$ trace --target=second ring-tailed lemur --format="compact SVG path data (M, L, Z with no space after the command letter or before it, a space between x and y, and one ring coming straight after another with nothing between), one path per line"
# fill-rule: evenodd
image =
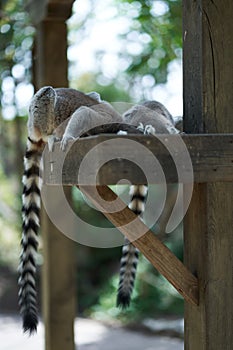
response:
M20 309L23 319L23 329L31 333L36 330L38 321L35 279L36 275L36 257L38 242L37 238L39 226L41 180L39 176L41 156L47 142L51 151L54 140L61 139L61 149L65 149L69 139L77 138L89 130L106 123L122 123L122 121L138 126L143 122L145 132L170 133L175 131L171 121L167 119L167 110L159 103L159 112L151 111L154 107L155 102L135 107L126 112L122 119L121 115L113 109L111 105L100 100L99 95L95 93L85 94L77 90L66 88L53 89L52 87L42 87L34 96L29 107L28 136L27 146L24 159L23 191L22 202L23 229L21 242L22 250L19 269L19 301ZM121 262L121 276L118 294L118 305L125 307L129 304L136 268L138 253L131 243L123 247L123 256ZM145 200L147 190L146 186L131 186L132 199L130 207L137 214L141 214ZM149 111L150 117L147 117Z
M123 114L123 121L134 125L141 129L144 134L176 134L180 132L175 127L173 118L167 109L160 103L156 101L147 101L140 105L134 106ZM120 271L120 275L117 298L117 305L123 309L129 306L134 285L134 284L139 256L139 251L126 237L124 247L123 245ZM138 186L131 186L130 192L131 196L131 200L129 206L130 209L134 211L137 215L142 216L144 211L147 194L148 189L146 185L142 185Z

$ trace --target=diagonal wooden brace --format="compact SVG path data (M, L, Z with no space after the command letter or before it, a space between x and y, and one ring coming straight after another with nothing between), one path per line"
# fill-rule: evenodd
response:
M77 186L103 214L131 241L133 245L139 249L152 264L177 290L187 301L195 305L198 305L198 280L183 264L146 226L120 199L108 186L102 185L104 186ZM111 214L109 211L109 202L111 202ZM146 232L142 236L141 232Z

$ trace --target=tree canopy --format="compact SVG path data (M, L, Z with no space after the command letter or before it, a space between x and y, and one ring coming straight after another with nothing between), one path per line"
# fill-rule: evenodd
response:
M97 6L96 1L89 1L90 6L88 11L83 15L79 15L79 4L82 5L82 1L77 3L77 16L74 15L70 22L70 48L76 45L81 49L76 51L72 62L71 56L71 64L74 64L78 60L77 55L82 56L82 52L87 48L85 44L92 36L97 42L93 49L96 58L94 67L91 72L85 72L84 79L89 84L95 87L97 84L101 86L112 86L128 93L130 91L130 97L136 96L136 98L143 99L146 91L151 90L158 84L165 83L167 79L169 63L175 60L181 61L182 51L182 41L181 0L171 0L157 1L149 0L145 1L121 0L122 1L110 0L109 10L106 15L100 11L104 11L100 4ZM82 75L77 71L69 76L76 86L83 86ZM108 30L111 26L117 28L118 41L108 36ZM97 27L94 23L99 21L102 26L104 21L105 28L105 33L100 31L97 38L95 32ZM112 39L113 43L108 42L108 38ZM105 37L105 41L101 35Z
M78 71L78 74L72 74L72 68L77 62L70 60L70 80L73 85L83 89L98 88L110 101L114 101L114 95L117 100L130 100L134 95L144 98L144 91L151 89L157 84L166 83L169 63L176 59L181 60L182 42L181 0L120 0L122 1L112 0L106 3L112 11L106 12L104 21L109 21L109 28L115 24L118 28L118 39L119 47L114 50L115 59L107 44L94 51L96 67L94 71ZM25 7L25 1L20 0L1 1L0 10L0 80L1 86L0 93L3 111L6 119L25 114L25 106L21 99L24 91L31 96L32 92L31 81L32 56L33 38L35 31ZM70 48L74 45L76 40L79 46L89 38L94 24L100 17L102 9L97 8L101 2L90 0L85 1L87 8L84 16L74 16L74 20L70 22L69 28ZM109 60L105 60L107 56L116 61L115 73L109 77L108 70ZM84 1L77 1L76 9L77 15L84 4ZM116 18L125 20L116 22Z
M125 0L121 4L127 6L123 6L127 15L127 7L132 7L136 9L135 14L133 18L130 32L124 35L124 40L129 40L129 42L140 43L141 47L141 52L130 55L130 53L126 51L126 53L131 61L129 66L126 72L134 77L147 75L151 75L157 83L162 83L166 82L167 74L167 69L168 63L177 58L181 58L182 39L181 0L169 0L163 1L145 0L147 1L139 0L136 1L132 0L127 1Z
M2 1L0 6L0 80L1 86L0 93L3 112L6 119L11 119L18 115L22 115L25 111L23 104L18 97L19 93L28 88L28 85L31 81L31 76L33 35L35 31L34 27L30 23L29 17L23 6L23 0L10 0L8 1Z

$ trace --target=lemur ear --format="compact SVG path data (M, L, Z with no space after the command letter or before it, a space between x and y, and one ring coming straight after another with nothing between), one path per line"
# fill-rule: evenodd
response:
M38 99L41 98L45 97L48 98L54 98L56 97L56 93L55 89L51 86L45 86L41 88L36 92L37 93L33 96Z
M183 117L181 116L176 117L174 118L175 122L175 127L181 132L183 132Z
M87 93L86 94L86 95L99 102L103 102L102 101L100 94L94 91Z
M29 112L32 112L32 110L35 106L36 103L37 105L39 101L42 101L44 105L47 105L46 101L53 101L55 106L57 95L57 94L54 88L50 86L47 86L43 87L36 92L31 101L29 107Z

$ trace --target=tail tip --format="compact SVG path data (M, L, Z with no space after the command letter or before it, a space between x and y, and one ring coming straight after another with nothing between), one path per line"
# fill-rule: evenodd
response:
M24 333L30 332L29 333L29 335L36 333L37 329L38 322L38 318L37 315L28 314L23 316L23 329Z
M123 310L127 309L130 305L130 303L131 299L129 294L126 294L120 291L119 290L117 297L116 306Z

